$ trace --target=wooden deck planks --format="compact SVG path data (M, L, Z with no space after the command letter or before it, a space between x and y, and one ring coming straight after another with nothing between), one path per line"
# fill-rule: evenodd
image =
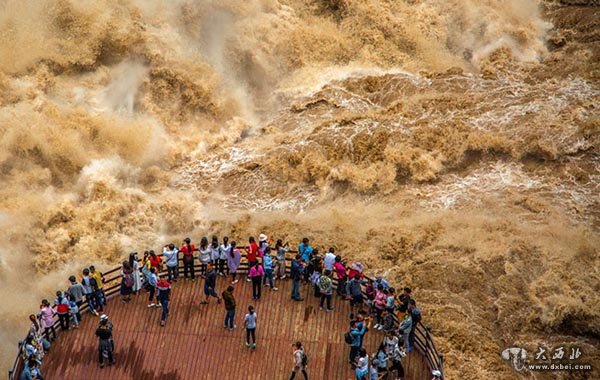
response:
M334 294L332 301L335 310L331 313L319 310L319 299L313 296L312 287L303 285L301 294L306 301L296 303L290 299L291 280L277 280L278 292L263 286L261 299L253 302L251 284L243 278L236 285L235 295L237 304L235 323L239 326L233 332L223 328L225 309L212 298L209 305L198 305L203 298L203 281L187 282L181 279L173 285L169 317L165 329L159 326L161 309L147 309L147 294L143 292L127 304L122 304L117 297L111 299L105 311L114 324L115 353L116 365L100 369L97 363L97 340L94 334L98 319L86 313L79 329L59 334L59 338L44 361L42 371L48 379L84 379L88 380L151 379L288 379L292 364L291 344L298 340L303 342L310 360L308 371L311 379L355 379L347 361L349 347L343 341L343 334L348 327L349 305ZM254 305L258 313L257 350L245 348L245 332L243 328L243 318L249 304ZM428 374L423 356L414 351L404 361L407 372L407 380L424 380ZM371 329L365 338L365 346L371 354L383 338L383 334ZM219 277L217 284L219 294L229 283L230 278Z

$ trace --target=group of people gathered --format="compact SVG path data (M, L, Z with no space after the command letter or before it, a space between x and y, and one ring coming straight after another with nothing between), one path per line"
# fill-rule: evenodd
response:
M402 358L414 349L415 329L421 318L421 313L407 286L399 295L380 274L372 281L365 277L363 264L356 262L349 265L330 247L323 255L304 237L291 261L289 273L292 283L290 298L295 301L303 301L300 290L303 284L311 285L315 297L319 299L319 310L333 311L332 298L334 292L349 302L351 310L349 327L344 337L349 346L349 360L358 380L404 379ZM180 258L183 264L183 281L195 281L199 276L203 281L204 298L199 304L206 305L212 297L225 307L224 328L235 330L236 300L234 294L235 284L240 281L239 271L244 250L248 266L246 281L251 282L253 300L260 300L263 285L277 292L276 281L287 278L286 261L291 250L288 243L277 240L274 246L265 234L260 234L258 242L250 236L247 247L242 248L225 236L221 241L214 235L210 241L204 236L197 247L186 237L180 246L173 243L164 246L160 255L151 250L145 251L140 261L137 252L132 252L122 264L120 288L121 302L129 303L132 295L143 291L147 292L148 308L161 308L160 326L165 327L169 311L172 284L180 279L179 272ZM68 330L71 322L75 329L81 320L80 306L87 301L91 314L100 315L106 302L103 276L91 266L84 269L79 280L73 275L69 277L69 287L64 292L58 291L52 305L43 299L39 314L30 316L32 326L24 348L26 360L25 380L42 380L39 367L45 352L56 337L53 315L58 315L61 330ZM103 368L105 359L114 365L112 333L112 324L103 313L96 334L99 340L99 363ZM249 305L243 321L246 332L246 348L256 349L257 313L254 306ZM300 373L308 380L307 366L308 358L300 341L292 344L294 364L290 380ZM375 353L368 355L362 343L369 328L383 331L385 335ZM219 295L216 288L218 276L231 278L227 288ZM333 286L336 278L338 287Z

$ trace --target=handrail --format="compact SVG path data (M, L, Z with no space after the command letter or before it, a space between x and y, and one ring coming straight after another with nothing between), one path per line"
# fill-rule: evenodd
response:
M433 337L430 333L431 327L425 326L420 320L415 327L415 347L424 355L430 370L439 370L442 374L442 379L444 379L443 372L443 355L438 352L433 341ZM21 353L22 345L26 343L23 341L18 342L18 352L12 367L8 372L8 380L17 380L24 366L24 362ZM103 281L103 286L111 283L111 285L103 289L107 299L116 294L120 291L120 282L112 284L116 280L120 280L121 276L120 273ZM243 253L241 257L247 260L241 263L237 270L244 274L248 268L247 254ZM120 272L121 266L118 266L102 274L103 278L116 272ZM86 301L79 309L81 313L88 311L89 306ZM178 258L178 269L183 269L183 257ZM59 318L55 316L53 325L55 329L59 326ZM286 272L289 267L288 263L294 260L290 257L286 257ZM395 314L392 314L395 325L399 325L400 322ZM373 283L373 279L363 274L363 278L368 282ZM199 273L202 269L195 265L194 273ZM338 279L333 279L333 286L337 288L338 283ZM299 251L289 250L287 253L294 254ZM366 284L363 282L363 294L365 294ZM167 274L166 268L158 274ZM248 247L236 247L242 250ZM47 338L45 332L41 334ZM163 256L161 253L156 256ZM140 258L137 262L141 262Z

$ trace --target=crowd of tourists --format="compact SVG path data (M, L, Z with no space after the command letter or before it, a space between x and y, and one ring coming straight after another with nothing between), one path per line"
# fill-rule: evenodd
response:
M349 302L351 312L349 326L344 338L349 347L349 362L359 380L404 379L402 359L415 348L415 329L421 318L421 313L409 287L403 288L399 294L382 275L377 275L373 281L366 278L363 265L359 262L349 264L331 247L323 254L306 238L302 238L292 258L289 244L279 240L274 243L263 233L257 240L250 236L247 247L242 248L224 236L221 241L214 235L210 241L204 236L197 247L186 237L180 246L173 243L165 245L159 254L152 250L145 251L140 259L137 252L132 252L121 267L120 296L123 303L130 303L132 295L144 293L148 301L147 308L162 308L159 323L161 327L166 326L173 283L180 279L179 262L183 262L183 281L195 281L198 277L203 280L203 298L199 303L206 306L212 297L225 308L224 328L234 330L236 313L235 285L242 279L239 272L244 251L247 264L245 280L252 283L252 297L255 302L261 300L263 287L277 292L276 282L290 277L292 284L290 298L295 301L304 301L300 291L303 285L311 287L310 292L319 301L319 309L328 313L333 311L332 298L334 294ZM105 278L94 266L83 269L78 279L74 274L68 278L68 288L57 292L52 304L48 299L42 300L39 313L30 316L31 330L22 348L26 366L20 378L42 380L39 367L46 352L57 337L55 329L54 316L58 316L58 325L61 330L77 329L82 317L80 310L85 301L93 315L100 316L97 330L99 366L104 367L105 358L111 366L115 361L113 356L112 323L103 312L107 301L104 289ZM246 348L257 349L256 332L258 316L255 306L249 305L243 319ZM290 379L299 374L308 379L307 365L308 357L301 342L292 344L293 352L293 368ZM376 351L369 355L362 344L369 329L382 331L382 340ZM226 288L219 295L217 288L217 277L228 278ZM286 261L291 261L288 274ZM434 378L439 375L434 370Z

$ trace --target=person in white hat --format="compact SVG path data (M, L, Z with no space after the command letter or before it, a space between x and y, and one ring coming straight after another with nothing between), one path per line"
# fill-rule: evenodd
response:
M433 377L432 380L440 380L442 377L442 373L438 370L433 370L432 373Z
M259 245L258 245L260 252L262 252L263 255L267 247L269 247L268 238L268 236L264 234L261 233L259 236Z

